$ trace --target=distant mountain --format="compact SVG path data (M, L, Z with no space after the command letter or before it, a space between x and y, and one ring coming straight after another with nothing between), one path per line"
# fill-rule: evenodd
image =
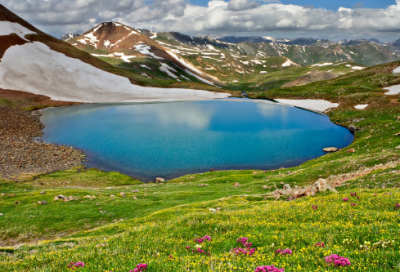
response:
M97 58L62 41L42 32L8 10L0 4L0 27L1 31L0 42L0 85L2 89L21 91L48 96L55 100L81 102L121 102L144 101L177 100L191 100L226 97L226 94L186 89L189 87L203 89L208 86L202 84L182 85L164 81L149 80L145 77L129 71L111 65ZM97 44L98 38L94 34L100 27L80 38L82 43ZM142 51L151 53L148 47L143 46ZM135 34L133 30L129 29L128 34ZM103 49L108 43L104 42ZM165 87L176 87L166 89Z
M68 33L64 35L61 37L61 40L66 41L73 38L80 36L82 34L72 33Z
M268 42L272 42L272 40L266 39L262 37L239 37L231 36L228 36L224 37L218 38L219 41L227 42L228 43L232 43L236 44L244 42L252 42L257 43Z

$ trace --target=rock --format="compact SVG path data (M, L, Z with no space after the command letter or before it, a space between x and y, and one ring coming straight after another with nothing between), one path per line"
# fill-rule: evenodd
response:
M241 187L241 186L237 181L233 186L234 188Z
M337 152L338 150L338 148L332 147L327 147L329 148L324 148L323 151L326 152Z
M251 173L254 175L259 174L256 172Z
M135 196L133 196L133 199L137 200L137 197Z
M126 194L123 192L122 192L119 194L123 197L126 197Z
M400 146L399 146L397 147L396 148L396 149L400 149Z
M117 197L114 195L109 196L112 198L113 198Z
M5 196L5 193L1 193L1 196Z
M58 201L60 199L59 196L55 196L54 199L54 201Z
M3 216L2 212L1 214L0 212L0 216Z
M39 253L38 252L38 250L32 250L28 252L31 254Z
M71 197L64 198L64 202L70 202L68 201L76 200L73 196L69 196Z
M156 180L156 183L161 183L165 182L165 179L160 177L156 178L155 182Z
M46 201L38 201L39 206L40 205L45 205L49 203Z
M400 136L400 132L395 134L393 135L395 136Z
M15 201L14 203L15 205L19 205L21 203L19 201Z
M210 185L206 184L199 184L198 187L208 187Z
M354 153L357 151L353 148L350 149L345 152L350 153Z
M352 124L353 125L351 125L348 127L350 131L352 131L354 133L359 130L360 130L360 129L356 127L356 126Z
M88 195L87 195L83 197L86 198L92 199L92 196Z
M283 187L284 190L291 190L291 186L289 184L285 184Z
M43 195L47 193L44 191L39 193Z
M327 182L327 180L320 178L322 179L317 180L314 186L316 187L316 189L320 192L324 192L329 190L335 192L337 192L335 188Z

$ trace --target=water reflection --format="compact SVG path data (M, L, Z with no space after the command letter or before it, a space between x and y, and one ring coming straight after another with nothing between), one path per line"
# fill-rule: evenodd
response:
M109 171L119 171L146 181L159 176L170 178L187 174L207 171L211 168L218 169L268 169L292 166L325 154L322 149L328 146L343 148L352 142L353 136L348 130L332 123L327 116L291 107L274 104L268 101L242 100L228 100L135 104L85 105L45 110L42 120L46 126L43 139L48 142L53 142L75 146L85 150L90 156L90 167L96 167Z

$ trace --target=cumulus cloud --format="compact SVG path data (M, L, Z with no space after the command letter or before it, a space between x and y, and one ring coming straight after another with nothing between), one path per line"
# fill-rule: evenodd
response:
M43 30L52 33L61 33L79 30L87 30L99 23L106 21L118 21L139 28L147 28L158 31L179 31L185 33L211 34L249 32L258 33L276 31L283 33L322 33L326 34L343 33L353 34L368 33L387 33L400 32L400 0L396 0L396 4L389 6L384 9L373 9L363 8L360 3L352 8L340 8L336 11L319 8L280 3L279 0L266 0L262 1L246 0L211 0L206 7L196 6L185 0L76 0L0 0L0 3Z

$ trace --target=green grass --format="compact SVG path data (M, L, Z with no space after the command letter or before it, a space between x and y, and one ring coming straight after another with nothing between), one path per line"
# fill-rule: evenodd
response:
M327 113L332 121L338 124L356 127L355 140L348 148L307 162L297 167L272 171L252 170L219 171L186 176L169 181L165 184L143 184L119 173L106 173L95 169L80 172L76 169L59 172L18 183L7 181L0 182L0 214L1 249L7 254L0 255L0 271L68 271L67 264L72 261L84 261L87 266L79 271L128 271L141 262L149 263L148 272L159 271L254 271L257 266L271 264L289 271L400 271L399 211L394 208L400 201L400 137L395 135L400 129L398 96L385 96L381 87L400 83L400 76L390 73L400 63L392 63L345 75L337 79L316 83L301 87L275 89L261 94L256 92L249 94L263 98L318 98L340 103L339 107ZM338 193L324 194L288 202L284 196L278 202L269 197L271 192L287 184L301 186L312 184L320 178L338 180L346 175L351 176ZM258 251L252 256L236 256L230 251L238 245L236 239L244 236L248 237ZM350 259L352 266L342 269L327 266L322 258L331 254L338 254ZM210 235L213 241L203 244L203 249L211 252L210 256L199 255L186 251L185 246L195 247L194 238ZM359 248L368 242L372 244L394 239L394 246ZM293 256L274 256L277 248L294 250ZM52 201L59 194L77 198L68 202ZM353 106L362 103L370 104L364 111L355 110ZM316 242L325 242L326 248L313 247ZM357 192L359 199L350 196L350 192ZM38 205L37 201L47 201L48 205ZM350 197L349 202L342 202L343 197ZM87 194L97 197L93 199L85 198ZM312 205L319 205L317 210L312 210ZM355 153L345 152L354 147ZM123 191L127 197L120 196ZM14 246L26 242L23 246ZM219 208L217 212L209 211Z

